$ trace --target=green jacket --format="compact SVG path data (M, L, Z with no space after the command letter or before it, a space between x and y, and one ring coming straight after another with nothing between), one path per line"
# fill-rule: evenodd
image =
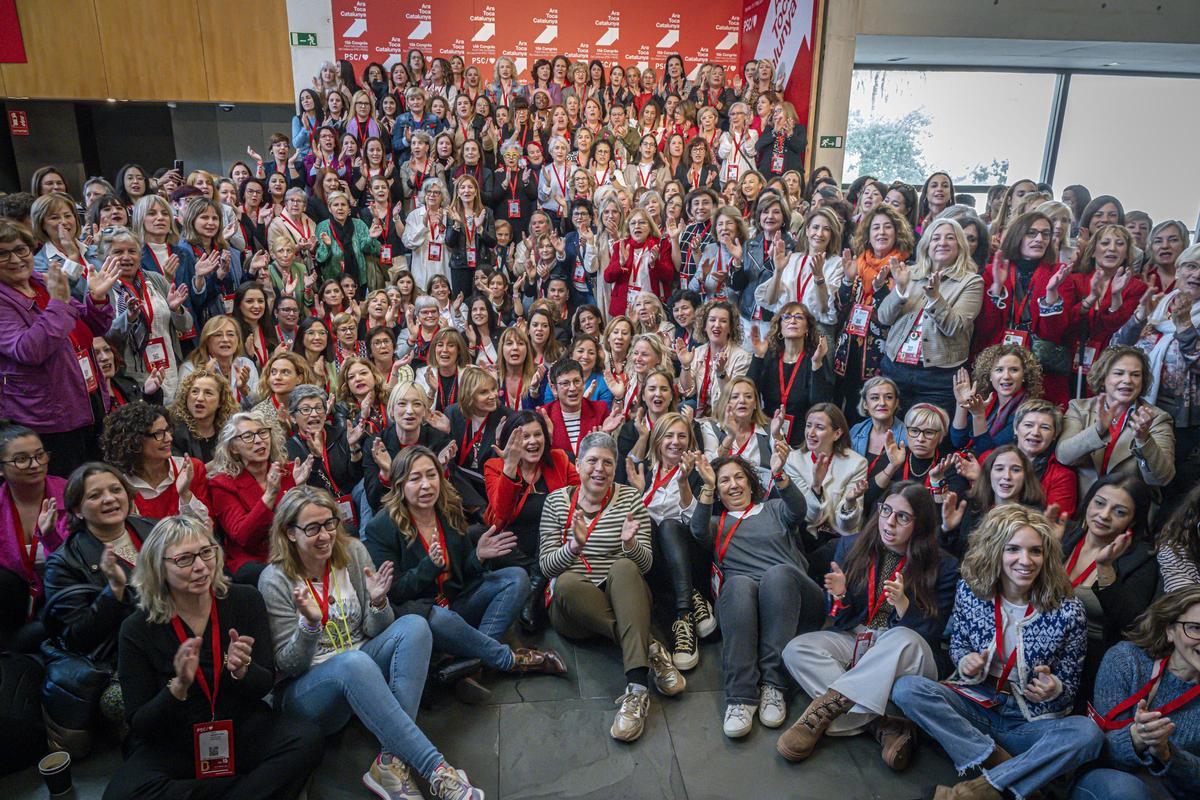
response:
M344 250L332 232L330 221L326 220L318 224L316 233L318 242L316 253L316 260L322 280L337 279L344 270ZM380 250L380 242L369 236L369 228L360 218L352 217L354 234L349 246L354 250L359 266L359 274L354 276L360 285L366 284L368 275L378 267L376 257ZM330 242L329 246L324 243L327 237Z

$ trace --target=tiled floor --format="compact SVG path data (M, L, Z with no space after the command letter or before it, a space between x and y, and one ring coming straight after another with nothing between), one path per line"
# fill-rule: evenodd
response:
M704 644L700 665L688 674L688 691L675 698L652 697L650 717L643 737L632 746L617 742L607 735L615 710L614 700L625 687L617 649L600 643L570 644L549 631L541 641L560 650L570 669L569 677L486 678L495 695L487 706L464 706L445 693L435 694L421 713L420 724L451 763L465 771L493 799L595 798L599 800L770 798L819 798L826 800L931 798L935 784L954 782L954 770L937 746L924 739L908 771L897 776L880 761L877 744L867 736L825 740L807 763L794 766L783 761L773 750L778 733L757 725L747 738L733 742L722 735L723 694L721 690L719 644ZM310 800L336 800L369 797L359 779L378 748L364 728L355 723L329 741L329 751L307 794ZM115 744L74 767L77 798L100 798L108 776L120 761ZM38 798L47 796L35 769L0 780L0 798ZM790 707L789 723L802 711L807 699L798 694Z

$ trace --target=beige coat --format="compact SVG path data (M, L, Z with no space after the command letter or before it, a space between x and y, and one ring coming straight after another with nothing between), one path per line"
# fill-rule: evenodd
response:
M1172 420L1169 413L1150 405L1153 416L1148 441L1140 446L1135 440L1132 427L1126 424L1121 431L1109 460L1107 474L1120 473L1139 475L1150 486L1165 486L1175 477L1175 443ZM1100 475L1108 437L1101 438L1096 429L1098 398L1071 400L1064 420L1064 428L1056 449L1057 459L1063 464L1077 468L1081 497Z

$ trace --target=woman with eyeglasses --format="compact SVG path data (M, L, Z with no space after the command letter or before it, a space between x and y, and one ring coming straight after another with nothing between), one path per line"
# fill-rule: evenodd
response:
M890 486L863 532L840 539L824 586L833 599L831 629L803 634L789 642L783 653L784 666L813 701L800 718L778 739L777 751L791 762L806 760L824 734L845 736L868 730L880 744L882 760L893 770L905 770L916 744L915 729L907 719L886 713L894 681L901 675L921 675L935 680L939 674L945 626L953 609L959 562L938 548L937 508L926 488L910 480Z
M275 691L280 710L314 722L328 736L344 727L352 715L357 715L378 739L381 751L362 778L369 791L381 797L417 797L420 793L411 774L413 770L427 779L436 797L479 800L483 793L471 787L462 773L451 767L415 723L433 642L427 623L414 614L397 617L387 598L394 581L394 564L388 560L376 568L364 546L344 532L334 499L318 488L298 487L285 494L272 530L271 563L258 582L268 610L274 653L282 678Z
M868 486L864 501L865 508L874 508L882 490L895 481L917 480L936 493L954 490L961 498L969 487L949 456L949 449L942 446L949 428L949 415L943 408L922 402L910 408L903 419L906 434L905 441L899 442L885 434L883 457L875 456L868 464Z
M105 461L121 470L135 490L133 500L139 515L156 520L183 513L192 513L205 520L209 518L209 497L206 470L203 461L173 454L173 426L164 408L136 401L119 407L106 417L100 441Z
M320 760L322 744L318 728L300 719L281 717L264 702L274 683L274 665L263 599L252 588L232 585L222 571L222 550L207 526L191 517L180 516L160 521L146 539L140 567L132 579L138 594L138 609L122 629L120 663L121 683L131 735L127 761L117 769L104 795L111 797L182 796L223 788L229 797L247 793L260 797L296 798ZM225 762L198 759L196 747L207 737L194 728L212 720L229 727L229 756Z
M268 535L276 504L282 494L294 486L306 483L311 472L314 459L311 455L288 463L285 458L284 439L281 430L257 413L241 412L232 416L221 430L213 461L209 466L211 506L213 516L223 532L228 568L239 583L255 584L267 559L269 547Z
M17 423L0 426L0 530L0 635L18 652L36 650L45 632L40 622L26 633L17 634L40 612L44 596L43 577L47 557L60 547L69 534L63 492L66 480L48 474L49 457L39 436L32 430Z
M1186 586L1156 599L1139 618L1129 638L1109 650L1101 665L1089 713L1104 733L1104 765L1083 773L1072 786L1071 800L1148 800L1164 796L1177 800L1195 796L1200 789L1200 704L1194 702L1200 683L1200 586Z
M816 321L808 310L798 301L785 304L771 321L765 337L760 335L757 327L750 327L750 338L754 356L746 376L757 386L766 416L774 417L781 412L782 434L793 447L799 446L803 439L803 426L797 423L813 404L832 398L832 389L823 366L829 339L818 336Z
M348 532L353 536L358 533L356 505L350 492L363 478L363 453L361 445L366 431L366 421L356 416L340 422L335 416L327 416L329 397L321 388L308 384L300 384L289 394L288 410L292 425L286 444L288 459L314 458L313 467L308 478L308 485L328 491L335 500Z
M1005 791L1026 798L1058 776L1067 775L1099 755L1104 737L1093 721L1071 714L1079 688L1087 637L1084 605L1072 593L1062 553L1050 524L1040 512L1015 504L992 509L979 529L963 562L952 616L949 654L957 669L945 684L924 675L903 675L895 683L891 697L901 710L944 748L960 775L978 766L982 773L951 788L938 787L937 798L1001 798Z
M133 515L134 489L116 467L89 461L73 472L64 491L64 506L71 535L47 560L44 577L46 602L44 618L48 638L42 648L47 660L49 679L43 698L48 737L55 746L80 757L91 749L93 731L88 721L103 719L117 725L123 717L120 687L116 681L119 632L123 621L134 612L136 600L128 582L139 559L140 547L154 521Z
M28 229L12 220L0 219L0 371L5 389L0 395L0 417L26 426L39 433L51 455L50 472L62 477L97 450L95 443L100 418L109 402L105 386L101 383L92 345L93 337L106 335L115 315L108 294L120 275L116 262L91 271L83 298L72 299L68 275L58 263L51 264L45 274L34 274L34 249L37 243Z

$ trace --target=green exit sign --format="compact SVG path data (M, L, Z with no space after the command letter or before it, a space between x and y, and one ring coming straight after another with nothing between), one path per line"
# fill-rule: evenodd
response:
M839 149L843 147L843 136L819 136L819 148L826 149Z
M291 45L297 47L317 47L317 34L314 32L290 32Z

